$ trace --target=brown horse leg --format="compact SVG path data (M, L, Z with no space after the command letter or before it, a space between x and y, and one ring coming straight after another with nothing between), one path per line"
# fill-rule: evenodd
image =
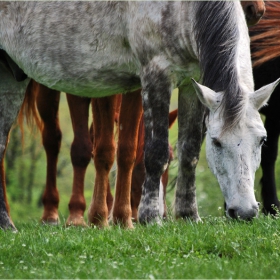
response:
M114 161L115 151L114 131L115 113L117 109L118 99L119 98L116 94L115 96L106 97L102 98L92 99L92 105L94 128L94 143L93 154L96 173L94 190L92 199L88 213L88 219L89 223L101 227L108 226L108 216L107 195L109 179L109 173Z
M74 134L74 139L71 146L71 159L73 167L74 174L71 198L69 204L69 208L70 214L67 220L66 224L78 226L78 225L85 226L84 217L84 213L86 206L84 195L84 181L86 169L90 161L92 152L92 142L90 138L89 130L88 125L90 98L83 98L68 94L66 94L71 117L73 130Z
M141 89L134 92L123 95L119 122L119 137L117 153L117 162L118 170L116 187L115 198L113 209L113 223L119 223L125 227L129 228L133 228L131 217L132 213L130 200L132 172L136 158L137 145L139 125L142 113Z
M57 163L58 157L59 152L61 144L61 131L59 125L58 110L59 106L60 92L50 89L37 83L34 89L38 92L36 101L39 113L44 125L42 133L42 137L43 145L45 149L47 160L47 170L46 187L43 195L43 199L44 211L41 219L43 223L53 224L57 224L59 221L58 209L59 199L59 195L56 184Z

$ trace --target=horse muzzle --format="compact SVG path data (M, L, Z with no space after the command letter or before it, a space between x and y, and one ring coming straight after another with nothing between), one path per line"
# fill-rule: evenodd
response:
M264 15L265 11L265 6L262 6L256 2L252 1L248 1L248 4L243 8L245 12L245 15L247 23L250 26L252 26L258 23L262 16Z
M249 221L258 216L259 207L260 203L256 202L256 203L252 205L249 207L244 207L233 205L226 206L226 213L227 217L234 219L238 219L242 220Z

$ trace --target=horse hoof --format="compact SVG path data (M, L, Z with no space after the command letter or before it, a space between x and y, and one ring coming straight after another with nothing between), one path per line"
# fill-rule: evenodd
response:
M197 223L202 222L202 221L199 215L196 207L190 208L188 208L184 207L184 209L180 209L175 207L174 217L175 215L176 219L179 219L189 220Z
M140 224L148 224L155 223L161 225L162 223L162 219L160 218L159 211L155 210L157 209L151 209L147 208L145 209L139 209L138 216L138 220Z
M4 230L11 230L13 232L17 232L17 230L12 221L6 212L5 213L1 213L0 216L0 228Z
M44 219L42 217L41 222L43 225L58 226L60 223L59 218L55 219L56 218L52 218Z
M78 217L68 217L67 221L66 222L66 227L73 226L77 227L79 226L84 227L88 227L88 226L84 220L84 218L80 216Z

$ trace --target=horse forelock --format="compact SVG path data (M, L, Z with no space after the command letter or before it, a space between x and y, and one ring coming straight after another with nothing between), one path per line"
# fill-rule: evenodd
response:
M227 131L233 128L241 119L244 113L244 99L238 79L237 60L237 49L239 37L238 23L236 7L235 3L231 1L197 1L195 4L195 14L194 29L201 72L203 77L202 84L217 92L223 92L223 99L221 103L221 113L224 120L223 131Z

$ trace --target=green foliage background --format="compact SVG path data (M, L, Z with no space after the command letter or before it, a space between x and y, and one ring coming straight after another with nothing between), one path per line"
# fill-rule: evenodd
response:
M39 132L31 132L25 125L24 142L24 147L21 143L21 134L18 126L15 126L11 134L8 148L6 156L6 166L7 188L8 195L11 211L11 215L15 223L19 222L26 222L32 220L38 221L41 217L42 211L41 196L45 186L46 166L46 159ZM72 168L70 156L70 148L73 136L69 112L64 92L62 92L60 106L60 122L63 136L62 140L61 151L59 156L57 178L57 184L60 195L60 202L59 209L62 223L67 218L68 212L68 202L70 198L72 183ZM207 164L205 154L205 144L203 144L197 169L197 197L200 215L203 217L210 215L215 216L223 216L223 198L220 190L217 181L210 171ZM170 140L175 152L175 157L169 169L169 181L167 201L170 209L173 201L174 190L177 172L176 146L178 126L177 121L170 130ZM92 160L86 172L85 189L85 195L88 206L92 195L95 172ZM255 186L258 201L260 201L260 184L261 170L258 170L256 175ZM177 91L175 90L172 95L171 110L177 108ZM277 182L280 182L280 160L278 159L276 168ZM113 189L116 170L115 164L111 173L111 186Z

